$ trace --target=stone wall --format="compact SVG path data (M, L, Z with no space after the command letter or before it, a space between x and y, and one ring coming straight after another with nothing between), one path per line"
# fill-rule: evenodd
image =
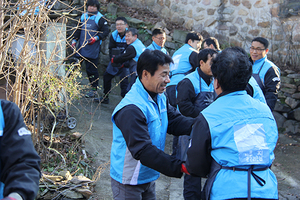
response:
M290 70L286 70L281 72L281 88L279 92L278 99L274 109L273 114L276 120L279 130L296 134L296 133L300 133L300 75Z
M178 24L182 25L189 30L197 31L201 33L205 36L213 36L219 39L221 45L225 46L234 45L249 49L252 39L257 36L267 37L270 42L270 50L269 57L273 60L280 59L283 63L294 64L300 64L299 56L300 38L300 0L208 0L124 0L121 2L128 6L135 7L146 8L154 12L164 19L167 23L169 20Z

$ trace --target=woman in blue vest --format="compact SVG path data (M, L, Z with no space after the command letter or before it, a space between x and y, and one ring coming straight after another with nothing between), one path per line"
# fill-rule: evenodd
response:
M256 199L278 199L277 179L270 168L274 158L274 150L278 137L278 133L276 123L271 111L267 105L251 97L247 93L245 89L252 74L252 67L246 55L236 48L229 48L222 51L214 60L211 68L214 78L214 87L217 94L217 99L199 114L193 128L191 135L191 143L187 152L187 159L186 164L188 172L195 176L208 177L202 193L203 195L202 199L212 200L227 199L245 200Z
M109 35L109 29L107 21L99 11L100 7L100 4L98 0L88 0L86 6L87 4L87 11L89 12L83 14L80 19L79 28L75 31L74 35L74 39L72 41L72 46L74 49L78 39L79 39L78 50L77 56L82 58L85 62L86 66L86 70L89 81L91 85L91 89L85 96L89 98L95 97L97 94L97 90L99 79L99 75L97 67L98 66L100 50L101 50L101 44L103 39Z
M211 64L212 58L217 55L217 51L210 49L204 49L199 52L198 57L200 65L195 71L187 75L183 80L178 83L177 88L177 102L178 108L181 114L185 116L196 118L202 110L212 103L216 97L216 93L214 92L212 72L211 71ZM184 191L183 195L186 200L193 199L201 199L201 178L185 174L184 179ZM190 137L188 136L180 136L178 142L176 153L181 160L185 160L186 151L188 146Z
M0 100L0 161L1 165L0 172L0 199L9 200L32 200L36 197L39 187L39 180L41 175L40 170L40 158L33 146L31 135L31 132L27 129L20 111L17 105L11 102L4 100Z

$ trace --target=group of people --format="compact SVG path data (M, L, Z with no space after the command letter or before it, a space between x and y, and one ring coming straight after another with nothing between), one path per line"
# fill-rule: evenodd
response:
M186 200L201 199L278 199L277 183L275 175L270 168L275 156L273 152L278 138L277 126L272 114L277 98L280 82L280 69L267 58L269 42L266 38L258 37L253 39L249 50L250 59L245 50L239 47L232 47L221 50L218 40L213 37L205 38L195 32L188 33L184 45L175 52L171 57L164 46L167 34L160 28L152 30L152 43L147 47L139 40L137 29L128 27L126 18L118 17L115 22L116 30L112 32L109 42L110 62L103 76L104 96L95 99L98 83L97 60L102 39L108 35L107 21L100 15L98 1L88 0L88 13L82 15L81 22L83 27L74 34L73 47L79 41L78 54L84 58L92 89L85 97L94 97L94 101L108 104L112 78L120 76L121 95L123 98L112 113L113 131L113 138L111 152L111 185L114 199L155 199L155 180L159 178L159 173L178 178L185 174L183 195ZM164 152L166 133L174 135L172 156ZM205 186L201 186L201 178L207 178Z
M200 34L193 32L187 34L185 44L171 56L164 47L167 35L160 27L152 31L152 43L147 47L139 40L137 29L129 28L125 17L116 18L116 30L110 35L109 52L111 60L104 74L104 96L95 99L99 80L97 68L101 42L109 33L108 23L99 11L100 5L97 0L87 0L87 12L81 16L80 27L75 33L71 46L79 48L77 54L85 60L87 72L92 89L85 95L97 102L108 103L112 77L121 76L121 94L123 98L112 113L113 133L110 173L113 198L117 200L130 199L156 199L155 183L160 173L171 177L180 178L185 174L183 195L186 200L205 199L217 200L221 199L244 200L256 199L265 200L278 198L277 180L270 168L274 159L274 150L278 137L278 132L275 120L272 114L280 86L280 69L267 58L269 43L267 39L260 37L253 38L249 51L250 59L245 50L239 47L232 47L221 50L216 38L211 37L204 40ZM33 146L30 131L27 129L20 111L16 104L5 100L0 100L0 200L30 200L36 198L40 175L40 158ZM174 135L172 156L164 152L166 133ZM205 185L201 186L201 178L207 178Z
M278 135L276 123L271 111L274 109L280 84L280 71L272 62L267 59L268 47L268 42L265 38L259 37L253 39L250 49L250 61L245 50L238 47L227 48L221 52L217 39L212 37L205 40L197 33L189 33L186 38L186 44L176 51L171 59L160 41L166 36L163 31L161 36L153 37L153 42L140 56L137 62L137 71L138 77L127 94L117 106L112 114L113 130L113 139L111 151L111 183L114 199L155 199L155 181L161 173L171 177L180 178L185 172L183 197L188 199L278 199L277 183L275 175L270 169L274 156L273 151L277 141ZM166 133L174 135L174 146L172 155L164 154L164 149ZM208 178L204 187L201 186L201 177ZM201 43L204 49L200 50Z

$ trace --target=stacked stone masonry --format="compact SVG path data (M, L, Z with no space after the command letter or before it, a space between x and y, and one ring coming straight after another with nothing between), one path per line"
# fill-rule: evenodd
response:
M281 72L281 88L279 92L278 99L274 109L273 114L276 120L278 128L283 131L293 133L293 134L300 133L300 75L290 70L286 70Z
M221 42L219 44L239 46L249 50L252 38L259 36L266 37L270 42L270 50L269 57L273 60L279 60L283 62L300 62L298 57L300 44L300 0L208 0L125 0L121 2L128 6L135 7L146 8L155 13L167 22L170 21L182 25L189 30L193 30L207 35L216 37Z

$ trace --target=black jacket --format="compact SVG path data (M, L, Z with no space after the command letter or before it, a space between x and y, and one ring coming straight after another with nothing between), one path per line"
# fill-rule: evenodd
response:
M4 191L3 195L6 196L13 192L20 194L24 200L32 200L36 197L38 190L39 186L40 172L40 158L35 149L33 145L30 132L27 129L22 116L19 109L16 104L5 100L1 100L1 105L3 112L4 120L4 124L3 134L0 138L0 152L1 172L0 176L1 182L5 183Z

